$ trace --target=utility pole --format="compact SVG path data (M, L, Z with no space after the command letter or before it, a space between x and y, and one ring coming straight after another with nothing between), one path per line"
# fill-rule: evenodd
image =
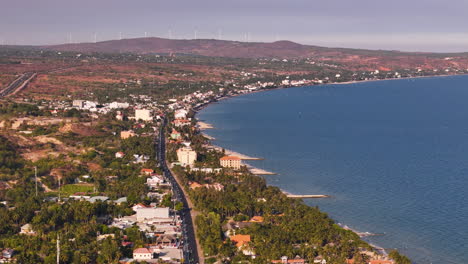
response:
M38 195L38 187L37 172L37 166L34 167L35 171L35 194L37 198Z
M56 263L59 264L60 264L60 243L59 234L57 234L57 246L56 244L57 250L57 256Z
M59 195L58 200L60 203L61 199L60 186L60 178L58 178L58 195Z

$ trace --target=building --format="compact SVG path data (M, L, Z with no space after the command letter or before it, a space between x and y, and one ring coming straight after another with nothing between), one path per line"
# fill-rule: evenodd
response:
M85 101L83 100L73 100L72 105L72 106L76 108L81 109L84 107Z
M369 264L394 264L396 263L392 260L376 259L372 260L370 260Z
M146 182L146 186L147 185L152 188L156 188L161 184L165 183L165 181L163 177L159 175L155 175L150 178L147 178Z
M197 158L197 153L189 147L187 146L185 147L183 147L177 150L177 155L179 163L180 163L184 166L192 166L196 160Z
M247 256L254 256L255 254L251 248L250 248L249 244L251 240L251 236L249 235L235 235L230 237L230 240L234 242L235 243L238 250L242 251L243 254Z
M116 152L115 154L115 158L122 158L126 155L122 152Z
M147 109L136 109L135 112L135 118L136 120L149 121L153 121L152 112L151 110Z
M12 258L14 254L14 250L9 248L2 250L2 258L8 260L12 259Z
M154 255L146 248L138 248L133 251L133 259L137 261L145 260L149 260L152 259L152 255Z
M241 160L239 157L233 156L225 156L221 158L220 159L220 163L222 167L228 168L232 168L237 170L240 169L241 165Z
M280 260L274 260L270 262L274 263L289 264L289 263L294 264L305 264L305 259L301 258L302 257L296 256L296 257L292 259L288 259L288 257L286 256L282 256Z
M37 234L36 233L32 228L32 225L28 223L29 224L26 224L22 226L21 227L20 234L33 235Z
M120 134L121 139L127 139L131 137L135 136L137 135L133 132L135 131L129 130L127 131L121 131Z
M180 109L176 111L175 111L174 115L175 119L186 119L188 112L188 111L184 109Z
M154 170L153 169L143 168L142 168L140 172L142 173L140 174L150 175L154 173Z
M181 138L181 133L173 129L171 134L170 135L171 138L175 140L177 140Z
M191 122L189 120L185 119L177 119L173 121L174 126L177 127L181 127L185 126L190 125Z
M138 208L136 209L137 215L137 221L143 221L147 219L160 218L169 218L170 216L169 212L169 208L159 208L145 207L143 208Z

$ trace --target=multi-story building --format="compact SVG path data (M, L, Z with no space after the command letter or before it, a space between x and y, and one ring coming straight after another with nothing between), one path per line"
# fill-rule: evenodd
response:
M241 165L241 160L239 157L233 156L225 156L221 158L220 159L220 163L222 167L228 168L232 168L237 170L240 169Z
M188 146L184 147L183 147L177 150L177 154L178 160L183 166L192 166L196 160L197 158L197 153Z

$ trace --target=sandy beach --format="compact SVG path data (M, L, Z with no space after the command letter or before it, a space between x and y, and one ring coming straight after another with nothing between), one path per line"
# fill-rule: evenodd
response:
M213 129L214 127L210 124L200 121L197 121L197 125L200 130Z

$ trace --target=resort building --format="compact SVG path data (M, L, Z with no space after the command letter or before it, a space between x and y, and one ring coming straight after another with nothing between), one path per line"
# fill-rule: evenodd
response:
M152 113L151 110L147 109L136 109L135 112L135 118L136 120L149 121L153 121Z
M196 160L197 158L197 153L189 147L185 146L187 147L183 147L177 150L177 155L179 163L183 164L181 165L184 166L192 166Z
M241 165L241 160L239 157L233 156L225 156L220 159L220 163L222 167L228 168L232 168L237 170L240 169Z

